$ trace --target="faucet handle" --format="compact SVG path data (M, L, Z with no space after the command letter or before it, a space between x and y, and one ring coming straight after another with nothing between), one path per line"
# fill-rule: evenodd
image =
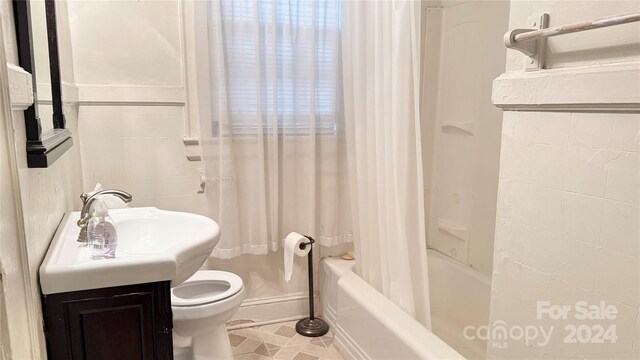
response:
M88 222L91 217L88 213L85 213L77 222L77 226L81 228L83 228L87 226Z

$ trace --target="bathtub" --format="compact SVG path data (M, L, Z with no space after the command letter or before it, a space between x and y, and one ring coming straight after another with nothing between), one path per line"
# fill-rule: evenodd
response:
M488 321L489 283L487 279L474 278L476 272L465 267L434 251L429 250L429 272L433 333L382 295L354 272L355 262L332 258L322 259L320 268L321 304L323 316L333 329L335 345L349 358L378 360L449 359L484 358L486 344L465 340L463 336L463 328L469 325L485 325ZM471 285L471 281L483 283Z

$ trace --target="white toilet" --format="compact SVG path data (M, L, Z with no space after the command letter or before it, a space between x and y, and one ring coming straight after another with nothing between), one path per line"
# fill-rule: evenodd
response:
M226 331L225 324L239 308L244 298L243 280L238 276L232 273L221 271L203 270L197 272L183 283L171 289L171 297L173 317L174 360L227 360L233 358L231 348Z

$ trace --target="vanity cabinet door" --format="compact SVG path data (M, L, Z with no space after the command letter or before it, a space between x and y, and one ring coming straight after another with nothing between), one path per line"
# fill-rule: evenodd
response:
M89 360L126 359L137 360L172 359L172 340L171 335L172 321L169 282L154 283L47 295L42 298L45 312L45 331L47 339L48 359L85 359Z

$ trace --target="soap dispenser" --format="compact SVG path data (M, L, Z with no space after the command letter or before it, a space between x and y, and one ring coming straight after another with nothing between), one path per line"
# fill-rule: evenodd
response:
M87 236L91 252L92 259L103 259L114 258L115 256L117 241L117 234L114 220L109 216L108 209L103 199L97 199L94 205L94 208L92 216L87 227Z

